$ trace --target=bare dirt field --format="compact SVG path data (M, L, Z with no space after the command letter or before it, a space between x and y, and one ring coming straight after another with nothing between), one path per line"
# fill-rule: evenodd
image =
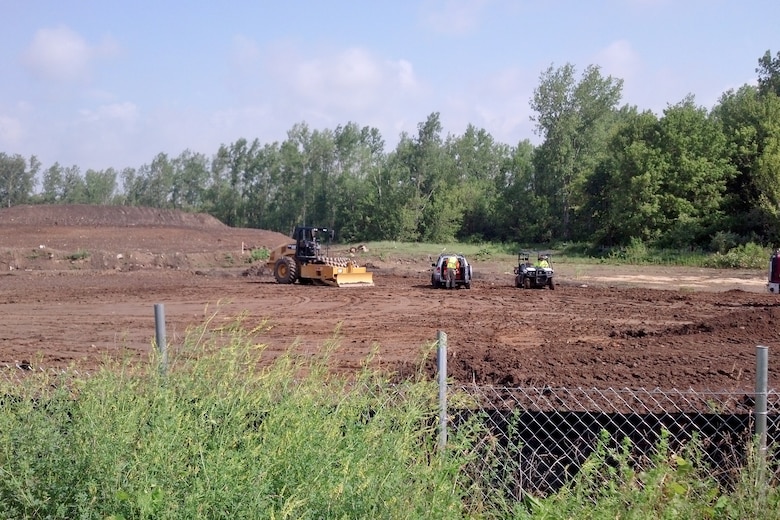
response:
M780 343L780 298L765 291L765 272L556 264L557 290L526 290L514 288L511 263L475 262L473 288L449 291L431 288L429 258L361 258L374 274L375 287L345 288L277 284L269 274L247 276L249 247L274 247L288 240L283 234L259 230L228 228L209 216L140 208L77 206L20 206L0 210L0 364L38 370L67 369L95 370L106 357L135 356L145 361L154 341L154 304L164 304L167 343L175 348L189 329L203 324L212 315L214 327L242 315L247 328L266 323L257 337L272 356L292 348L304 354L315 354L336 334L339 346L332 355L334 369L349 371L360 367L374 350L373 365L403 375L420 366L420 357L441 330L448 334L450 374L456 381L515 386L606 387L719 390L753 390L756 345L770 346L770 388L780 378L780 357L773 352Z

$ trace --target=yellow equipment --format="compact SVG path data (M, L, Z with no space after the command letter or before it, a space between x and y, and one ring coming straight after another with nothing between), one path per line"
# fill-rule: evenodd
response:
M373 286L373 275L363 267L359 267L352 258L327 257L327 250L323 254L320 236L324 236L326 241L334 239L334 232L326 228L303 226L296 226L292 236L296 243L285 244L278 247L271 252L267 265L272 271L277 282L283 284L292 284L297 280L304 284L330 285L339 287L354 286Z

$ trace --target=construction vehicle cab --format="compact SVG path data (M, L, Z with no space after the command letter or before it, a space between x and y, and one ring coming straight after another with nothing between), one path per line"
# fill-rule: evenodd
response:
M267 265L272 271L278 284L291 284L297 281L303 284L329 285L338 287L359 285L373 286L373 275L363 267L359 267L352 258L330 257L329 252L330 243L335 237L334 230L323 227L296 226L291 237L295 242L281 245L271 252Z

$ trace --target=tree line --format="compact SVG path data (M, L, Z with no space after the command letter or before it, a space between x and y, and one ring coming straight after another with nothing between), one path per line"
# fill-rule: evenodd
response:
M296 224L305 223L335 228L341 241L389 240L439 242L451 241L582 242L597 246L622 246L637 240L660 247L705 249L752 242L768 245L780 243L780 56L767 51L757 62L757 83L725 92L711 110L697 105L690 95L658 114L621 103L623 80L603 75L599 66L589 66L579 75L572 64L545 69L530 101L540 145L524 140L512 146L498 142L485 130L469 125L462 135L444 135L438 112L431 113L414 134L402 133L394 149L387 151L379 130L350 122L332 129L313 130L304 122L292 126L283 142L264 143L243 138L221 146L212 157L186 150L175 157L162 153L137 168L80 171L77 166L65 167L57 163L44 170L38 160L0 152L0 202L5 206L20 204L105 204L142 206L208 213L230 226L262 228L288 233ZM40 177L41 190L34 191Z

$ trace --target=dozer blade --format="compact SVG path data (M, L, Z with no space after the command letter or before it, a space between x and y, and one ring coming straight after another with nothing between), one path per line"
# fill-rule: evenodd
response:
M335 281L335 285L339 287L368 286L374 286L373 277L372 272L356 272L345 269L343 272L334 274Z
M301 267L300 278L310 280L317 285L327 285L339 287L356 287L365 286L374 286L372 273L367 271L365 267L358 267L348 262L344 265L314 264L306 264Z

